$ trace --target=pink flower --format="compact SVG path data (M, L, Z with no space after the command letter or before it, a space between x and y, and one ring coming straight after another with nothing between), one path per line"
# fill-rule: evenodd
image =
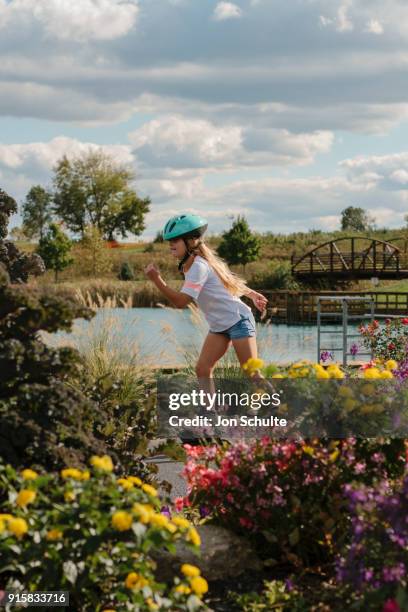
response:
M400 607L398 603L393 599L390 599L386 600L383 606L382 612L400 612Z
M242 527L246 528L251 529L253 525L252 521L245 517L240 517L239 521Z
M184 506L184 498L182 497L176 497L174 501L174 505L176 509L177 512L181 512L183 510Z

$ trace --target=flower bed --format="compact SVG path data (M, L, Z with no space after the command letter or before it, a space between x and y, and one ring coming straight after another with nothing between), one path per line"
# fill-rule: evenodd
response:
M401 474L405 466L405 445L403 440L381 441L364 439L293 441L281 441L266 438L252 443L237 443L231 446L185 447L189 457L183 474L187 480L189 493L182 501L178 501L179 506L195 507L225 525L241 533L262 534L269 544L269 551L281 558L286 558L295 562L310 563L322 558L329 558L334 550L333 543L344 534L347 524L346 501L342 493L342 486L353 481L363 483L373 483L391 475Z
M194 551L199 552L200 538L194 527L183 516L174 516L171 520L160 511L161 503L155 488L133 476L115 478L111 458L94 456L91 460L92 469L65 468L58 474L40 474L27 468L19 474L10 466L0 465L0 498L8 498L2 505L0 517L0 573L3 578L2 587L9 590L70 591L70 606L79 611L101 611L129 605L126 609L188 611L207 608L201 599L209 587L196 566L183 565L173 585L160 584L155 578L155 564L149 555L151 551L165 548L171 552L175 550L175 543L181 539Z

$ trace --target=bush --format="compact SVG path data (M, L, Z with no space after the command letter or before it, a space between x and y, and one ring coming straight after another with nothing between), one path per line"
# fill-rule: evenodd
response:
M381 326L376 319L370 324L360 326L360 332L363 338L364 344L368 349L373 350L375 356L385 359L394 359L399 362L408 359L408 318L400 319L387 319L384 326Z
M375 487L345 485L345 493L348 499L352 528L351 542L337 561L337 570L338 580L352 593L356 593L360 598L360 609L390 610L396 612L407 609L408 603L407 576L408 562L408 523L406 519L408 515L408 474L394 486L389 482L385 481Z
M376 480L403 472L405 460L404 440L347 439L339 440L283 441L266 438L249 443L236 443L230 446L186 447L188 458L184 471L189 493L183 501L185 505L199 508L217 521L242 534L262 536L268 544L267 551L274 559L289 560L299 565L333 557L335 541L343 535L348 523L345 498L342 494L342 486L353 481L370 484Z
M271 262L269 269L261 274L254 275L250 281L250 285L257 289L282 290L286 289L291 290L295 290L299 289L299 284L292 275L290 262Z
M124 281L133 281L134 279L134 273L132 268L128 262L124 262L121 266L118 276L118 279Z
M205 579L199 576L199 570L193 566L181 566L182 578L176 577L173 585L160 584L155 578L155 565L150 555L164 548L174 553L176 541L182 540L195 552L199 551L200 540L195 528L184 518L169 518L160 512L161 504L156 490L136 477L115 478L112 462L108 456L91 458L92 470L81 471L74 468L63 469L60 474L38 474L29 468L18 474L9 466L0 465L0 497L9 499L3 503L3 512L0 516L0 571L5 579L5 588L9 590L70 591L70 608L82 612L96 612L122 605L119 609L189 611L205 608L201 598L208 588Z

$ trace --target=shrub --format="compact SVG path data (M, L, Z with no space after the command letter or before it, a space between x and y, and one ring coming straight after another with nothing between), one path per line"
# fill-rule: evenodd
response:
M132 268L128 262L124 262L121 266L118 276L118 279L124 281L130 281L134 280L134 273Z
M394 359L399 362L408 359L408 318L400 319L387 319L384 326L381 326L376 319L370 324L360 326L360 332L362 335L365 346L374 352L374 356L386 359Z
M339 440L281 441L265 437L250 443L239 442L230 446L186 447L188 458L184 471L189 493L183 501L185 505L199 508L216 520L240 533L263 536L269 544L268 551L275 558L287 559L296 563L307 563L333 556L333 542L343 534L348 521L345 499L341 491L342 485L354 481L370 484L375 480L403 472L405 460L404 440L347 439Z
M338 580L346 586L349 592L356 592L360 598L361 609L392 610L396 612L407 608L408 602L407 580L408 556L408 474L394 485L386 480L375 487L345 485L344 489L348 501L351 518L351 541L337 561L337 570Z
M63 469L60 474L38 474L29 468L18 474L9 466L0 465L0 497L7 497L0 519L0 572L5 577L5 589L31 591L36 590L53 591L66 590L70 592L70 608L83 612L96 612L118 606L122 609L149 610L193 611L205 607L201 598L209 587L196 566L181 566L182 577L175 577L173 585L160 584L155 578L155 565L150 555L164 548L174 553L176 541L182 540L195 552L199 551L199 537L194 527L185 519L170 519L160 512L161 504L156 490L136 477L115 478L111 459L106 456L91 458L92 469L83 471L73 468Z
M292 275L290 262L283 262L275 261L270 264L269 269L260 274L256 274L251 279L249 284L255 288L274 290L282 290L286 289L291 290L295 290L299 289L299 284Z

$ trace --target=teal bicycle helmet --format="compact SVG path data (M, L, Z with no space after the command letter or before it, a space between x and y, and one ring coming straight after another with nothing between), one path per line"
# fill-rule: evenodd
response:
M198 215L192 214L184 214L175 216L169 219L166 224L163 231L163 236L164 240L170 240L176 238L181 238L200 237L206 230L208 226L207 220Z
M169 240L177 238L183 238L186 248L186 253L179 263L178 268L182 273L184 264L192 253L187 242L189 238L200 238L206 230L208 226L207 220L198 215L190 214L182 214L169 219L166 224L163 231L163 236L164 240Z

